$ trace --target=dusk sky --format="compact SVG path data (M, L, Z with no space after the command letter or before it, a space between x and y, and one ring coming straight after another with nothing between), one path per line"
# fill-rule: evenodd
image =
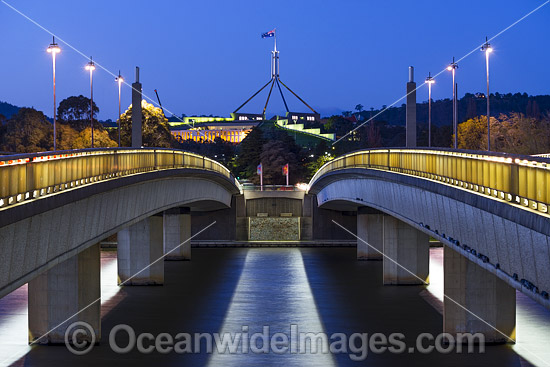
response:
M144 94L156 100L154 92L155 87L168 114L210 114L227 116L270 79L269 59L274 39L260 39L262 33L276 28L281 60L281 79L323 115L352 110L358 102L368 108L391 104L404 95L409 65L415 66L417 82L423 82L430 70L433 76L444 69L455 55L458 60L483 43L486 35L491 38L545 2L540 0L442 1L438 0L400 1L257 1L135 1L125 0L109 1L9 0L0 2L0 31L3 47L0 71L0 100L20 106L32 106L52 116L52 73L51 56L46 51L51 35L10 8L7 3L59 37L62 50L57 62L57 101L79 93L89 97L89 77L84 68L89 56L115 75L120 70L127 81L134 82L134 66L140 66ZM534 95L550 93L550 37L550 3L491 41L495 51L491 57L491 90L503 93L525 92ZM485 91L485 61L483 53L476 51L459 63L457 74L460 94ZM117 119L118 93L114 77L99 67L94 76L94 99L100 109L99 119ZM450 74L446 72L437 78L433 91L433 99L450 98L452 91ZM267 94L267 89L242 111L261 113ZM281 113L285 108L275 90L267 114ZM290 110L305 111L305 107L287 92ZM123 111L130 103L130 87L123 87ZM427 87L418 90L418 101L427 100ZM64 41L81 51L83 55L72 50Z

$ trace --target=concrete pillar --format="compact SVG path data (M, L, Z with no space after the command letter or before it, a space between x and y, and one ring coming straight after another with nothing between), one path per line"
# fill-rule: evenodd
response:
M141 148L142 144L142 112L141 108L142 98L142 85L139 81L139 67L136 67L136 81L132 85L132 113L131 117L132 121L132 137L131 146L134 148Z
M175 208L167 210L163 214L163 237L165 260L191 260L191 244L190 240L191 234L191 216L189 208Z
M454 335L458 333L484 333L486 343L505 343L515 339L516 291L505 282L452 249L444 246L444 295L445 293L443 318L444 324L444 332Z
M118 234L118 272L119 284L125 285L162 285L164 281L163 241L163 217L160 215L155 215L141 221L122 230Z
M416 84L414 81L414 69L411 65L409 68L409 82L407 83L406 114L406 147L417 147L416 115Z
M383 243L384 253L387 257L383 257L383 280L385 285L420 285L429 280L429 236L405 223L391 216L384 216L384 239Z
M64 344L64 338L67 328L74 322L85 322L92 327L95 337L95 343L99 342L101 334L100 304L100 245L96 244L36 277L28 283L28 304L29 342L35 342L39 344ZM79 341L92 341L92 335L80 335Z
M358 260L382 260L383 244L383 213L374 209L366 207L359 207L357 215L357 256ZM369 244L367 245L364 241L365 241Z

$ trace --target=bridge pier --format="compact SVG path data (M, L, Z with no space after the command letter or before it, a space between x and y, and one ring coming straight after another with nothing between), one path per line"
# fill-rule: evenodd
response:
M421 285L428 281L429 277L429 236L405 223L391 216L383 216L384 237L383 246L385 256L383 259L383 281L385 285Z
M73 323L79 321L88 323L93 329L95 336L95 342L99 342L101 329L100 310L100 245L96 244L39 275L28 283L28 305L29 343L46 344L65 344L65 331ZM91 336L82 334L79 341L91 341Z
M190 239L191 235L191 216L189 208L173 208L163 212L163 237L165 260L191 260L191 243Z
M124 285L162 285L164 281L163 240L163 219L162 214L152 216L121 230L118 234L118 272L119 284Z
M466 258L446 245L444 251L444 311L443 315L444 325L444 332L454 335L458 333L484 333L486 343L508 343L515 339L516 293L515 289L496 276Z
M383 244L384 214L378 210L367 207L359 207L357 215L357 260L382 260Z

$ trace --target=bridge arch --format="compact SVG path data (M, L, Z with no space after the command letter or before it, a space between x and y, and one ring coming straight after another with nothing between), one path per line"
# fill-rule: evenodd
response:
M0 296L7 294L45 271L78 254L101 240L151 216L175 207L187 207L193 210L215 210L230 207L232 196L240 192L240 186L226 168L216 162L195 154L176 150L160 149L151 150L145 149L98 149L90 150L11 156L0 167L2 179L0 229L1 247L0 264Z
M323 166L310 182L309 193L316 194L319 208L344 211L355 210L361 213L362 208L371 208L370 213L382 213L398 219L418 231L440 240L445 246L445 253L460 255L458 261L468 261L459 266L466 267L471 263L486 271L487 276L480 274L494 283L493 276L511 287L521 291L549 309L550 275L550 219L548 213L548 184L550 177L550 161L542 158L475 152L415 149L375 149L352 153L336 159ZM515 295L507 291L507 299L515 305ZM458 263L445 262L450 268ZM361 231L358 214L358 236ZM508 313L515 318L509 308Z
M359 207L371 207L397 218L453 247L468 256L475 252L474 261L484 268L497 274L513 286L546 305L550 307L545 291L550 293L550 221L546 181L550 183L550 160L536 157L474 152L457 152L442 150L408 149L377 149L357 152L338 158L326 164L311 180L309 192L316 194L319 207L338 210L355 210ZM520 282L523 278L538 288L538 293L533 291ZM470 250L463 252L465 244ZM464 172L476 173L468 176Z

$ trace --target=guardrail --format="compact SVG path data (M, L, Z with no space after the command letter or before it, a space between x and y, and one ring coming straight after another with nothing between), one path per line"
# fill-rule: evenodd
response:
M233 181L238 188L242 187L226 167L211 159L186 151L167 149L147 149L119 148L117 149L89 149L0 156L0 208L80 186L100 181L147 172L166 169L183 168L192 168L217 172Z
M242 184L242 190L245 191L304 191L306 190L302 188L297 186L289 185L264 185L262 186L258 185L246 184Z
M339 157L327 163L314 175L309 184L311 188L320 177L327 173L347 168L364 168L382 170L415 176L455 186L524 206L543 213L548 213L548 206L550 202L550 159L540 157L469 151L418 149L374 149L355 152Z

